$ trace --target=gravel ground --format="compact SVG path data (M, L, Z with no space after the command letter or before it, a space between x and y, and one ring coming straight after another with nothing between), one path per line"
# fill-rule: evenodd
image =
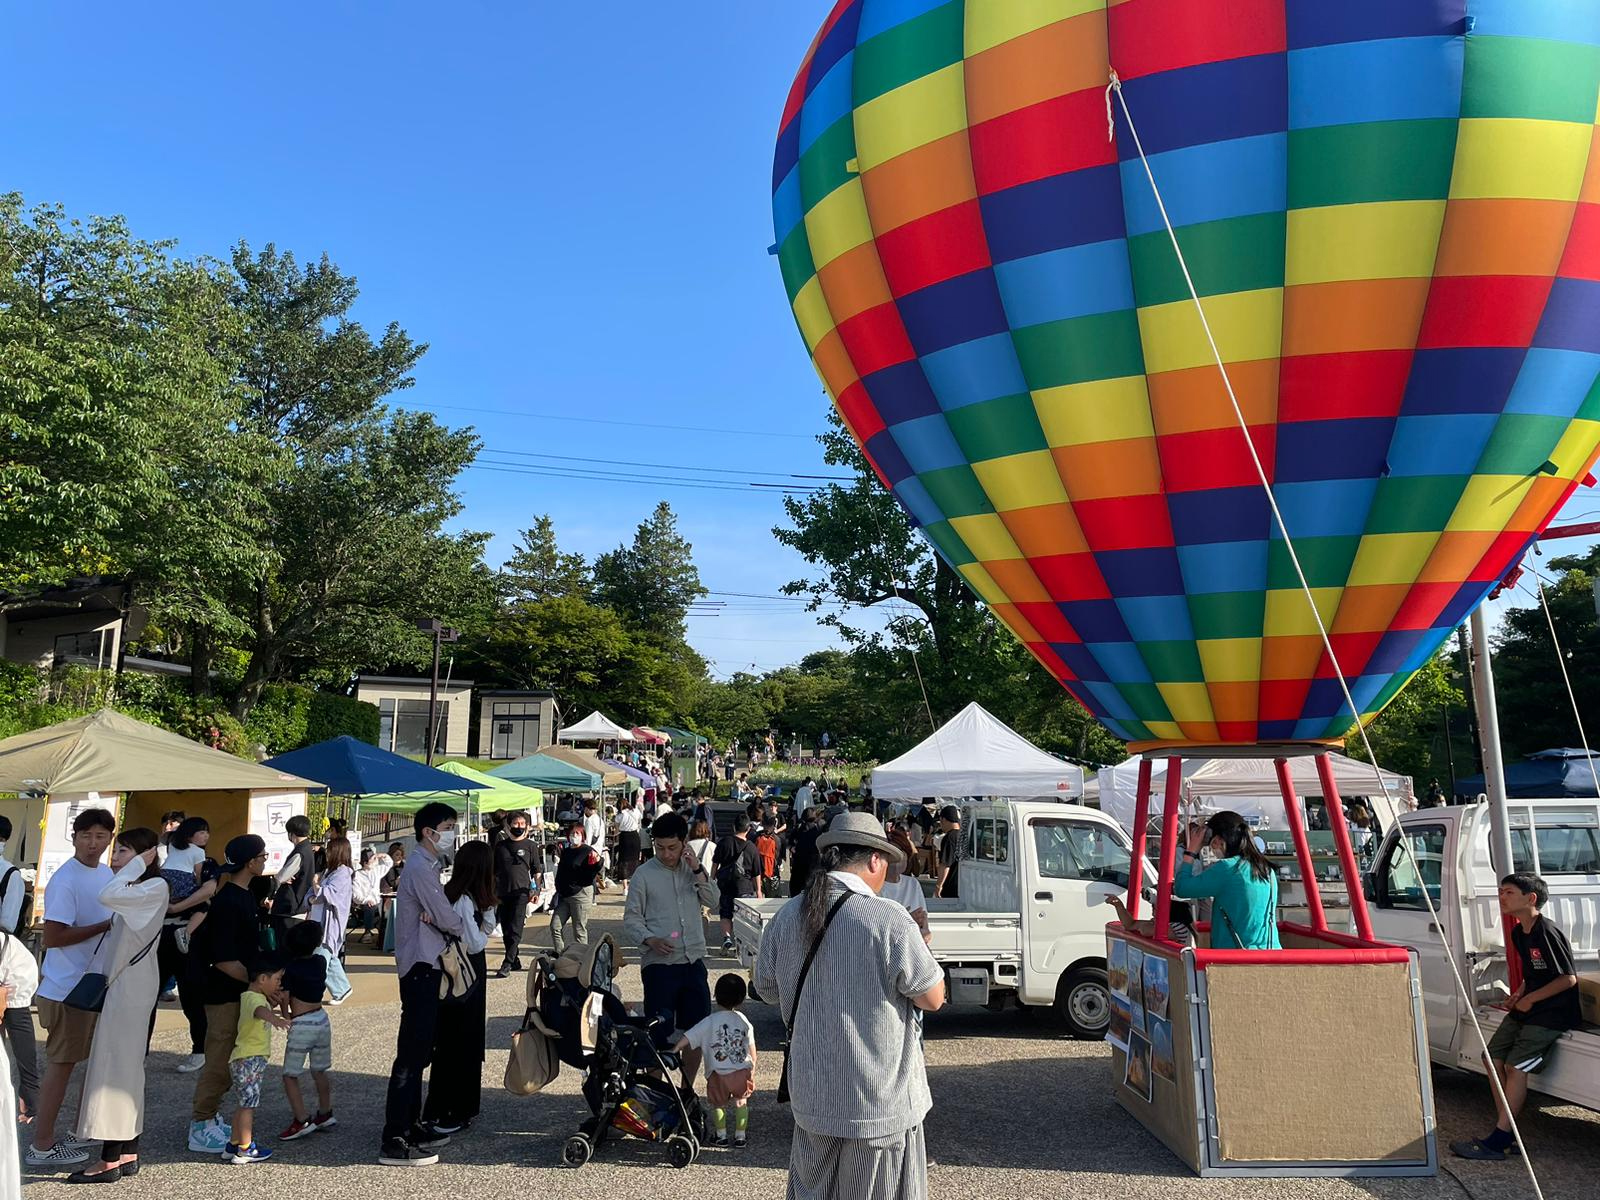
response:
M752 1002L747 1008L763 1051L751 1119L751 1145L743 1151L707 1149L695 1165L679 1173L666 1166L662 1149L633 1139L606 1143L596 1161L578 1172L558 1166L561 1143L587 1113L569 1068L544 1095L518 1099L498 1088L511 1034L521 1019L522 977L491 981L484 1113L472 1131L444 1150L438 1167L408 1171L379 1167L374 1160L397 1014L392 966L372 956L351 960L358 996L334 1010L336 1130L280 1147L271 1162L244 1169L186 1152L185 1141L193 1077L172 1072L176 1055L187 1047L174 1006L163 1006L150 1062L144 1171L117 1186L126 1200L203 1194L226 1186L237 1198L300 1195L380 1195L400 1198L469 1193L478 1198L626 1196L633 1200L718 1194L754 1198L783 1195L791 1123L786 1110L774 1104L781 1027L773 1008ZM1533 1194L1520 1163L1473 1163L1445 1158L1438 1178L1406 1180L1200 1180L1111 1101L1107 1049L1061 1037L1048 1014L950 1009L927 1019L927 1057L935 1107L927 1123L934 1197L1079 1198L1351 1198L1520 1200ZM1529 1111L1523 1126L1548 1200L1592 1200L1600 1190L1600 1113L1550 1104ZM1435 1078L1441 1145L1482 1130L1490 1107L1485 1083L1474 1076L1440 1072ZM265 1090L258 1128L271 1135L289 1122L275 1068ZM614 892L603 900L591 928L620 936L621 901ZM31 1179L29 1200L58 1200L76 1193L57 1178ZM628 1000L639 998L639 973L630 967L621 974ZM338 1182L313 1168L342 1167Z

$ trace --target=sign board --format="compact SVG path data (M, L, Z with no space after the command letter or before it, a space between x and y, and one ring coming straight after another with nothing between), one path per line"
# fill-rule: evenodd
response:
M280 792L257 790L250 793L248 831L263 838L268 856L265 874L275 874L281 867L291 847L285 826L290 817L305 814L305 792Z

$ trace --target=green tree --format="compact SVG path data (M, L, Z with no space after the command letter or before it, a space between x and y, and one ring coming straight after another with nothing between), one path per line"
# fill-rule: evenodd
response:
M1561 666L1543 607L1538 602L1509 609L1494 641L1493 664L1502 741L1508 760L1547 748L1580 745L1578 725L1561 676ZM1600 576L1600 546L1581 554L1551 559L1548 570L1557 577L1544 588L1564 661L1591 746L1600 734L1600 673L1586 667L1600 660L1600 624L1597 620L1595 583ZM1537 589L1537 580L1530 575L1524 578L1529 590Z
M1411 776L1420 794L1434 778L1448 790L1452 752L1457 778L1474 773L1468 743L1452 736L1451 751L1446 751L1446 724L1455 733L1465 712L1465 694L1457 663L1447 647L1422 667L1366 730L1381 767ZM1369 761L1360 732L1352 731L1345 743L1346 753L1363 761Z
M676 517L667 501L660 501L649 518L638 526L632 543L600 556L594 563L593 576L596 602L615 611L632 628L651 631L667 643L684 640L688 610L695 600L707 594L693 560L692 546L679 531Z
M530 528L521 531L517 545L501 570L501 587L506 601L514 605L534 602L562 596L584 596L588 589L588 565L583 555L562 551L559 547L551 518L547 515L539 515Z
M237 533L252 523L264 445L234 436L239 397L215 348L234 333L223 282L211 265L170 259L170 244L139 241L121 218L68 219L59 205L26 208L19 194L0 195L0 544L0 593L57 584L76 575L121 574L182 588L186 578L244 554Z

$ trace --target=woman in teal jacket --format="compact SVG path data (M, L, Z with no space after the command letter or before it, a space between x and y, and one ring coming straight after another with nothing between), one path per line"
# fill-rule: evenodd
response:
M1173 884L1173 895L1184 899L1213 898L1210 946L1217 949L1281 950L1276 921L1278 886L1276 871L1258 849L1248 823L1237 812L1225 811L1214 814L1203 827L1193 826L1188 830L1187 845ZM1216 861L1204 867L1198 854L1208 845Z

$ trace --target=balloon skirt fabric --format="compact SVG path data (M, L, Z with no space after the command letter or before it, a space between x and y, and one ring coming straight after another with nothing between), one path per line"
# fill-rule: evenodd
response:
M1117 736L1169 747L1335 740L1354 725L1229 401L1120 108L1109 131L1106 83L1114 65L1251 432L1364 722L1377 714L1517 560L1592 466L1600 436L1600 3L1578 0L844 0L833 9L801 67L782 116L773 177L776 251L803 339L838 410L880 477L932 544L1056 677Z

